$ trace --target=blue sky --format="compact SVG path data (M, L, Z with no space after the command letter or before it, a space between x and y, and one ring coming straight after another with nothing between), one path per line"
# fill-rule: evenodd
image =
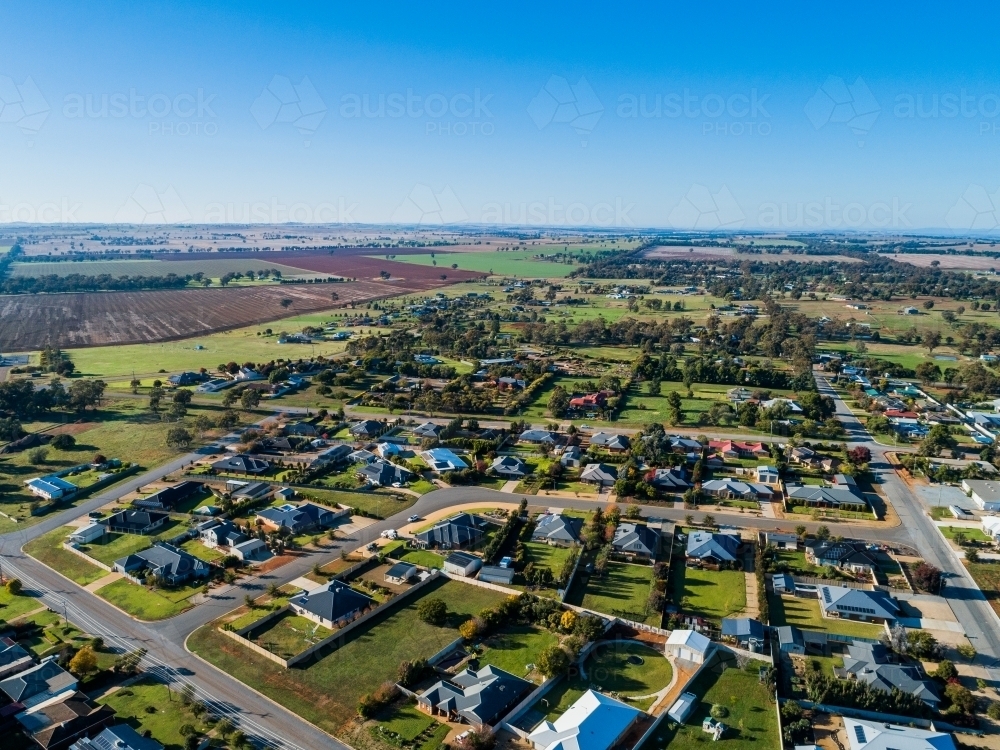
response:
M0 15L0 220L95 221L132 220L253 221L316 220L339 222L437 221L656 227L989 231L1000 222L1000 79L993 35L997 12L987 6L807 9L791 3L755 8L743 3L637 5L623 9L607 4L455 4L334 7L330 4L190 3L3 3Z

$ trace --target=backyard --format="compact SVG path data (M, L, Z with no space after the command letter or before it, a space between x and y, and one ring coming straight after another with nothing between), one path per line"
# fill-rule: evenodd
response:
M689 568L682 564L675 564L671 566L670 581L670 596L680 607L682 612L699 616L717 623L723 618L743 611L746 606L746 584L744 572L730 570L718 571Z
M140 734L149 730L151 738L171 750L185 747L185 737L180 731L182 726L190 725L200 732L205 732L208 728L182 700L177 691L173 691L166 685L147 678L127 687L118 689L97 701L114 709L117 715L116 722L128 724Z
M24 551L39 561L82 586L85 586L107 575L107 571L87 561L81 557L63 548L62 544L70 533L75 530L73 527L65 526L53 530L33 540L24 546Z
M148 548L156 541L168 539L177 536L184 530L178 521L168 520L163 526L159 527L156 534L144 535L111 533L106 535L103 540L80 545L79 549L93 559L110 566L117 560Z
M885 633L884 626L840 619L822 617L818 600L786 596L771 595L769 599L770 615L770 624L775 627L791 625L801 628L848 636L854 636L862 638L876 639Z
M557 645L559 641L558 637L552 632L535 627L518 625L506 628L501 632L486 639L483 645L487 648L479 660L481 665L493 665L519 677L526 677L532 672L526 666L536 664L539 653L550 646Z
M282 658L287 659L301 652L332 634L333 631L305 617L293 613L289 611L282 614L258 628L247 633L245 637Z
M643 623L659 626L661 619L661 612L649 611L647 604L652 585L653 571L651 566L614 562L608 562L604 576L595 574L590 576L578 574L566 600L570 604Z
M248 684L325 731L335 733L356 714L357 701L387 680L394 679L401 661L430 657L458 637L457 626L485 607L494 605L502 599L501 594L455 581L430 583L420 594L389 610L363 627L350 633L342 647L323 649L308 665L286 670L242 647L216 630L216 624L210 624L194 632L188 640L189 648L227 673ZM445 624L440 627L423 622L416 614L418 603L428 597L441 598L446 604L449 615Z

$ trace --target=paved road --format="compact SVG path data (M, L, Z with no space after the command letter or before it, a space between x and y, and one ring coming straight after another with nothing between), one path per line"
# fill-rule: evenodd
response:
M878 477L882 487L900 518L901 523L893 537L914 547L925 560L948 574L947 585L942 593L949 601L958 621L965 627L967 636L980 655L976 661L990 669L993 679L1000 679L1000 621L989 604L964 567L953 554L948 544L935 527L923 504L908 486L890 466L884 454L895 450L875 442L825 378L817 376L819 391L834 398L836 405L836 416L847 429L849 446L866 445L872 452L871 467Z

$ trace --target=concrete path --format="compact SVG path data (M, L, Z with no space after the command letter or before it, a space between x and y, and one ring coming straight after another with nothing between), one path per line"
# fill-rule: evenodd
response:
M310 592L324 585L324 584L316 582L303 576L304 577L298 577L288 583L289 585L297 587L308 592Z
M99 589L116 581L124 577L122 574L117 572L111 572L84 587L84 590L91 592L95 592Z
M501 492L506 493L514 493L516 488L520 482L520 480L510 480L505 483L500 490Z

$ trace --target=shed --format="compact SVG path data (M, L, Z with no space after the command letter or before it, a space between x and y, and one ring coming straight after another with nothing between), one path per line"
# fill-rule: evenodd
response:
M675 702L667 712L667 716L672 720L678 723L683 723L690 714L693 709L699 702L697 697L694 693L688 692L684 692Z
M384 578L386 582L397 584L404 584L416 577L418 573L416 566L412 564L404 562L398 562L386 571Z
M462 552L453 552L444 560L444 571L447 573L464 577L470 577L476 573L482 566L482 560L476 556Z
M515 570L511 568L496 566L483 566L479 574L478 579L485 582L508 585L512 584L515 574Z
M674 630L669 637L665 646L665 655L699 664L704 662L712 646L712 642L705 636L693 630Z

